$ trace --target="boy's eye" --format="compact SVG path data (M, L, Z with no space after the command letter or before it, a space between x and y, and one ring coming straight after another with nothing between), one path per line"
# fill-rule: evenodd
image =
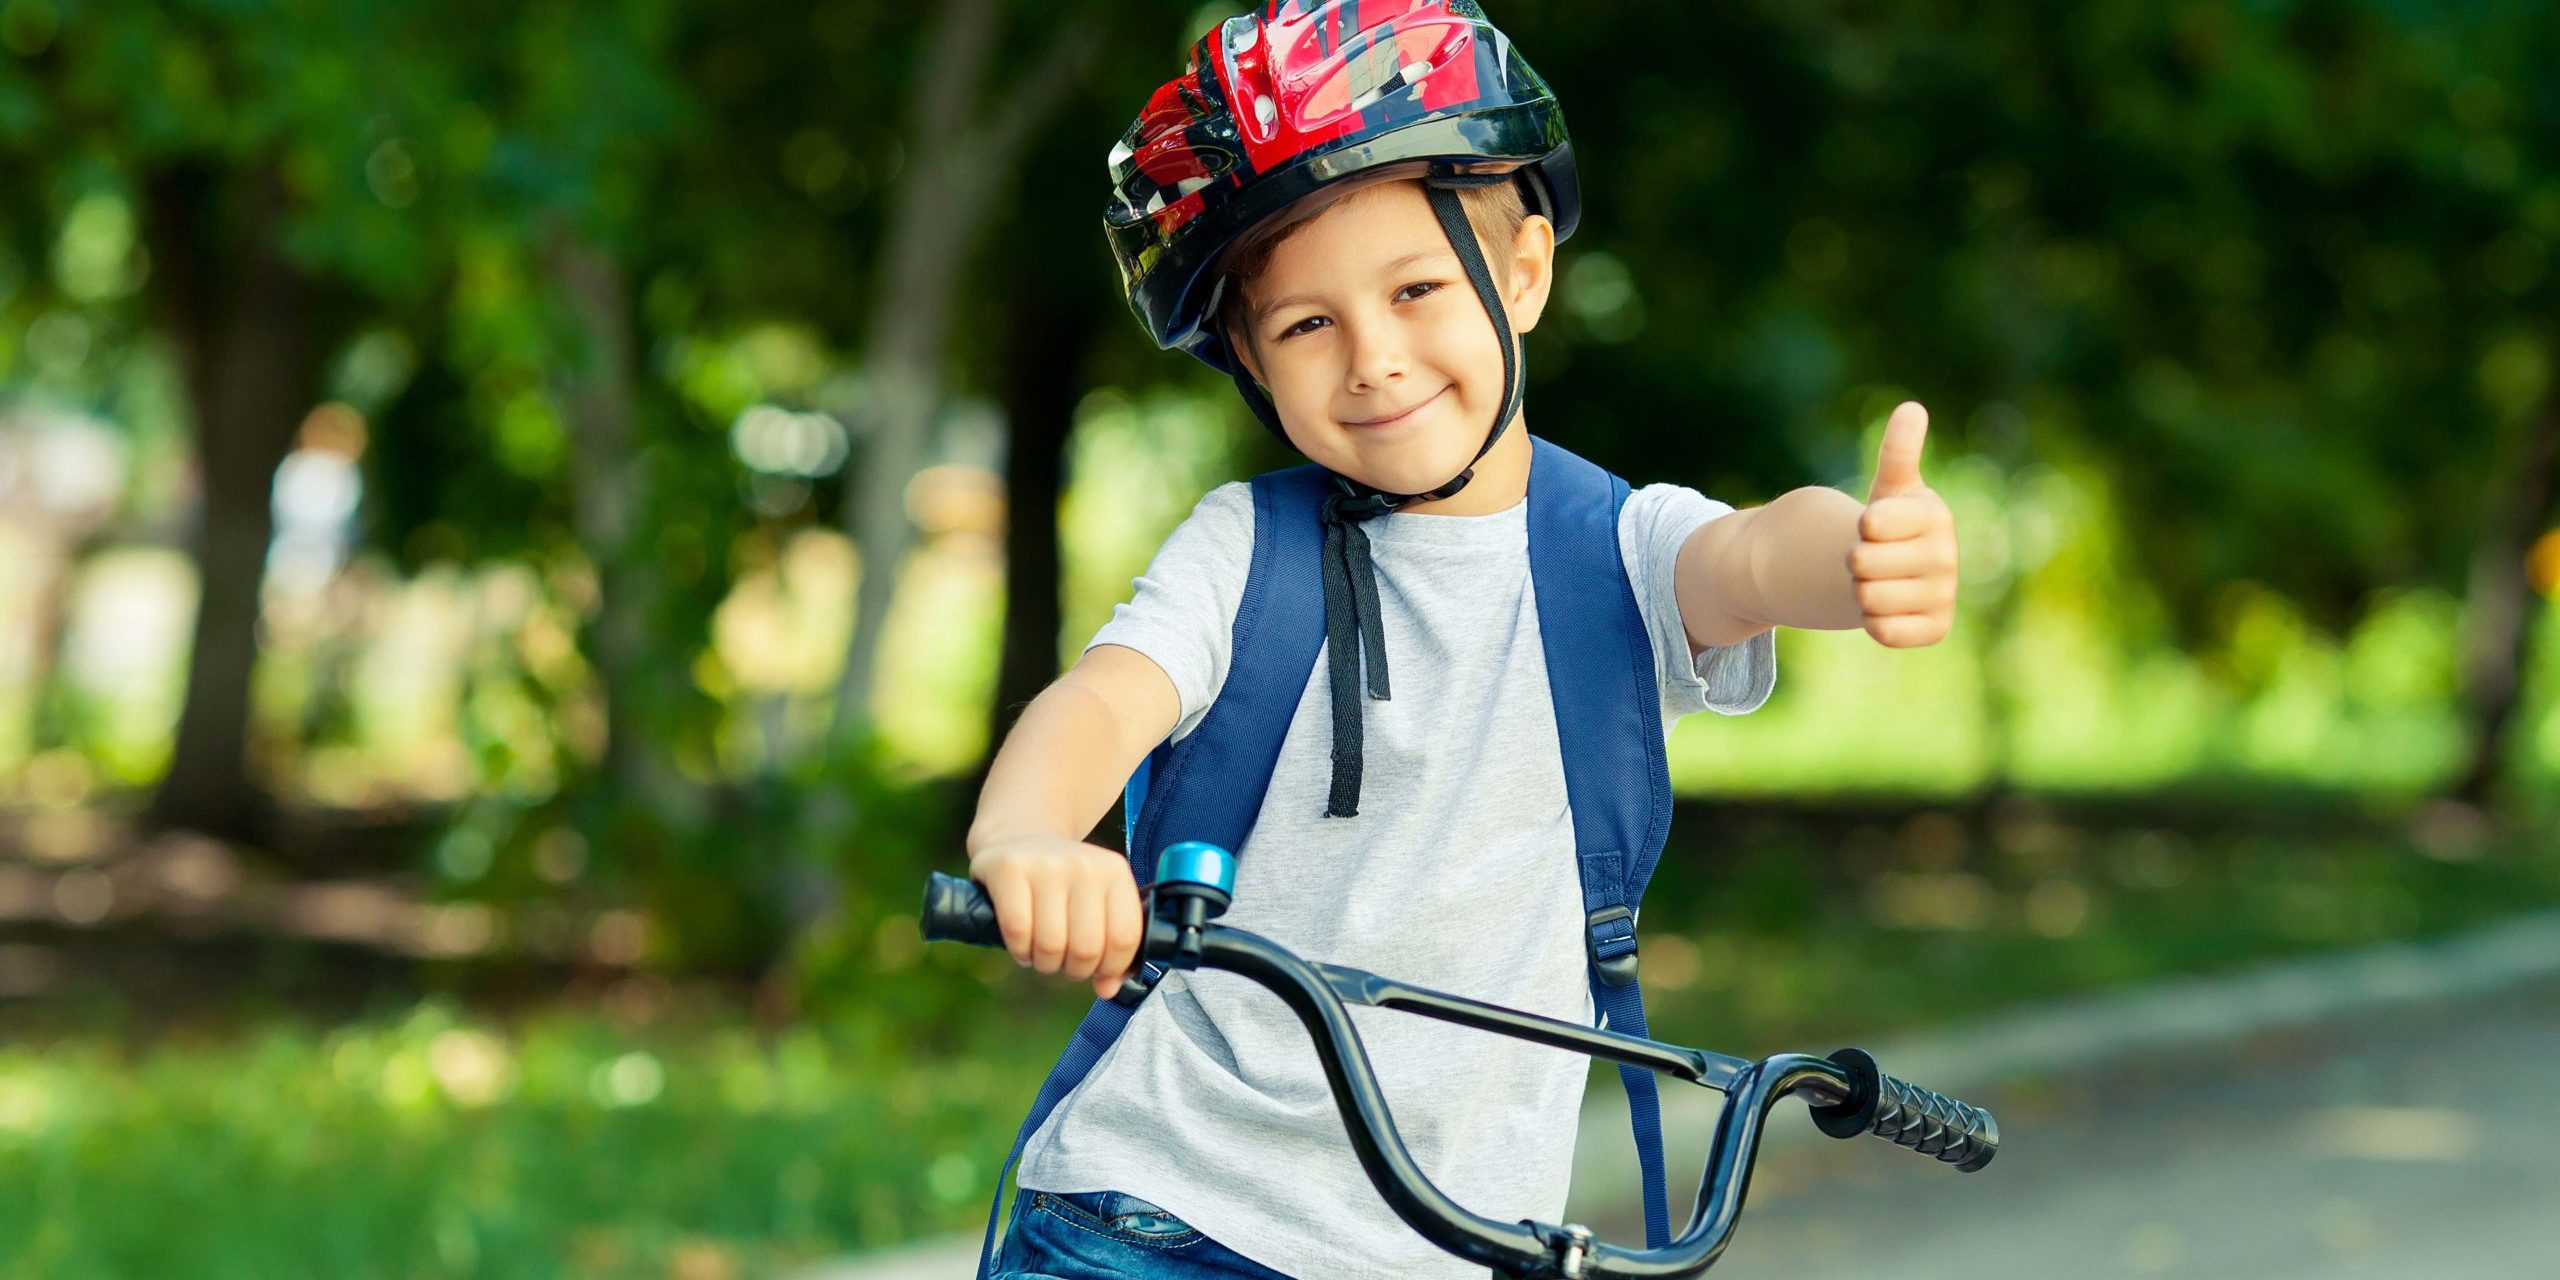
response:
M1426 297L1442 288L1444 283L1437 281L1418 281L1406 285L1399 289L1394 296L1398 301L1411 301ZM1312 315L1302 319L1277 333L1275 340L1285 340L1302 332L1312 332L1311 326L1330 323L1328 318L1318 315Z

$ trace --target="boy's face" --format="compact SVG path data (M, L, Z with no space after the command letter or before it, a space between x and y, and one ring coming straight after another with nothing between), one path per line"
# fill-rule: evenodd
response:
M1280 243L1249 291L1249 334L1236 348L1248 371L1267 389L1290 441L1312 461L1384 492L1417 494L1448 482L1473 459L1500 408L1504 389L1501 353L1492 324L1418 181L1388 181L1346 194ZM1552 280L1553 230L1545 218L1532 214L1511 245L1484 245L1514 332L1527 333L1541 315Z

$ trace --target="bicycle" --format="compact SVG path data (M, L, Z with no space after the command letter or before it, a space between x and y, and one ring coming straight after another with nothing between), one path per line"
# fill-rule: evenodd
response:
M1336 965L1308 961L1253 933L1211 923L1232 901L1234 859L1222 849L1194 842L1169 847L1147 892L1147 936L1127 983L1138 984L1151 960L1171 969L1217 968L1249 978L1277 995L1308 1029L1358 1159L1374 1185L1401 1219L1445 1251L1491 1268L1497 1280L1672 1280L1699 1275L1716 1263L1735 1229L1766 1116L1780 1099L1801 1094L1818 1129L1837 1139L1873 1134L1970 1173L1986 1167L1998 1150L1999 1132L1990 1112L1883 1074L1869 1053L1850 1047L1826 1057L1788 1053L1751 1061L1531 1014ZM1401 1011L1656 1071L1725 1095L1691 1217L1684 1231L1661 1249L1637 1250L1600 1241L1581 1224L1502 1223L1473 1214L1447 1197L1423 1174L1401 1140L1346 1004ZM992 903L975 883L933 872L922 909L925 939L1002 947Z

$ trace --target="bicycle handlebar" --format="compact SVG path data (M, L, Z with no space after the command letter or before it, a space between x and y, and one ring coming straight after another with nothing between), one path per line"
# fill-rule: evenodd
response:
M1969 1172L1981 1170L1995 1157L1999 1141L1996 1123L1988 1111L1882 1073L1872 1056L1857 1048L1843 1048L1830 1055L1851 1077L1855 1087L1850 1098L1838 1104L1809 1108L1817 1127L1831 1137L1848 1138L1870 1133Z
M1403 1221L1440 1247L1507 1277L1611 1280L1693 1277L1710 1268L1726 1247L1739 1214L1766 1114L1785 1096L1804 1094L1817 1127L1835 1138L1871 1133L1972 1173L1988 1164L1998 1150L1997 1126L1987 1111L1885 1075L1865 1052L1846 1048L1827 1058L1785 1053L1753 1062L1531 1014L1412 986L1362 971L1307 961L1251 932L1212 924L1191 933L1151 912L1142 959L1188 961L1186 941L1196 947L1197 965L1245 976L1278 996L1308 1029L1357 1157L1382 1196ZM1403 1144L1345 1003L1391 1008L1640 1066L1716 1089L1726 1096L1690 1219L1679 1237L1661 1249L1637 1250L1598 1241L1580 1225L1493 1221L1458 1206L1428 1179ZM923 936L928 940L1003 946L991 902L973 882L933 873L924 899Z
M971 881L936 872L930 875L922 916L922 935L925 941L954 941L981 947L1001 947L1005 945L994 908L982 887Z

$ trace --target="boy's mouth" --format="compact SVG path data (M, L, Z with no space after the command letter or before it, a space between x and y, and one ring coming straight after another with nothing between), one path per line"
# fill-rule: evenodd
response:
M1383 427L1402 421L1420 409L1433 403L1449 389L1445 386L1431 396L1395 414L1369 419L1345 419L1344 425L1352 427Z

